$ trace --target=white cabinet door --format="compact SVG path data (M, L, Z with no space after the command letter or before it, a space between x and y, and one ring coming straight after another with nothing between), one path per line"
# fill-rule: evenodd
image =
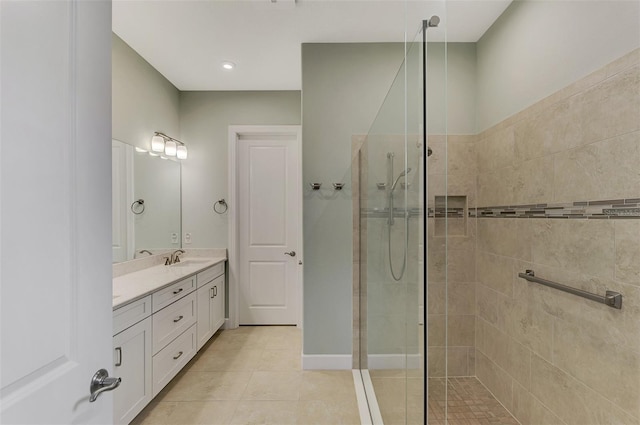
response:
M197 304L198 302L197 310L198 314L197 329L197 348L198 350L210 339L214 332L212 330L212 323L211 308L213 297L213 291L214 281L211 281L197 290Z
M214 281L214 297L212 300L211 310L212 310L211 316L212 326L212 334L216 332L225 322L225 280L223 275Z
M224 292L225 276L222 275L201 287L197 290L198 313L197 336L197 349L199 350L213 335L224 323L225 318L224 305Z
M0 302L0 424L104 424L113 422L113 392L102 393L94 403L89 400L90 381L98 370L104 368L113 376L112 363L111 180L111 1L58 0L54 1L0 1L0 113L1 129L0 202L1 206L0 243L2 247Z
M113 337L114 355L114 373L123 379L118 391L114 392L114 424L129 424L135 417L152 399L152 349L151 339L152 319L149 317Z

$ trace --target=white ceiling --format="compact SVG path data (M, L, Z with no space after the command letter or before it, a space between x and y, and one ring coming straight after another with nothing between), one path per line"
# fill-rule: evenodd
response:
M194 0L113 0L113 31L119 36L180 90L301 90L301 43L375 42L400 42L404 40L406 27L409 40L417 36L422 20L437 14L441 19L440 27L427 30L429 41L444 41L445 37L450 42L476 42L508 6L512 0L424 1L382 0L378 1L358 0L354 1L334 0L279 0L275 4L268 0L236 0L230 1ZM232 61L238 66L232 71L224 71L221 66L222 61Z

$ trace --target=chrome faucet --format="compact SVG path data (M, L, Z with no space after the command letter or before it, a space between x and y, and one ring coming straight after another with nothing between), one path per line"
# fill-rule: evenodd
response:
M185 253L185 251L181 249L178 249L171 254L171 258L170 263L171 264L179 263L180 261L179 255Z

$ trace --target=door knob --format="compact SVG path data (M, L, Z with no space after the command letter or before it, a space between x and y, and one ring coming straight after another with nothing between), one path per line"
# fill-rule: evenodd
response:
M107 370L101 368L93 377L90 384L90 397L89 401L92 402L96 401L96 400L100 394L106 391L111 391L118 387L121 382L121 378L109 378Z
M283 253L286 255L290 255L288 256L294 257L296 256L296 252L294 251L289 251L291 252L287 252Z

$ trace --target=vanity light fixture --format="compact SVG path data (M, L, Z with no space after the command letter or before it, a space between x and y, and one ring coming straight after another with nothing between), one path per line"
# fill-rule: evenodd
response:
M178 145L177 148L176 154L178 159L187 159L187 156L188 154L186 146L182 145Z
M165 147L164 151L167 156L176 156L177 148L177 143L172 140L167 140L165 143Z
M155 132L155 134L152 138L152 151L162 153L169 157L176 157L179 159L187 159L187 148L184 143L165 134L160 132Z
M152 137L151 144L151 150L154 152L162 152L164 151L165 139L157 133Z

